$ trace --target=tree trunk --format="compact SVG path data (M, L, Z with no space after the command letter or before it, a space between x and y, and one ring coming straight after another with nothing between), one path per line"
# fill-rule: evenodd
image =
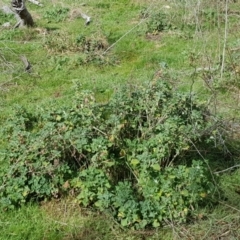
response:
M31 14L28 11L25 5L25 0L12 0L11 4L13 9L15 13L19 16L20 20L15 26L16 27L18 27L22 25L24 26L25 25L29 27L32 27L34 24Z

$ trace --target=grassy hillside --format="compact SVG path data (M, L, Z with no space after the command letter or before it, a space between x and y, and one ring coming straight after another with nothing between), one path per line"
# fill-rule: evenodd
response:
M43 7L36 6L28 1L26 5L36 24L33 28L12 29L16 21L14 16L0 13L0 121L2 130L9 124L9 119L19 105L33 113L44 112L46 108L59 108L71 106L76 89L92 90L98 103L105 104L117 90L125 86L134 86L163 80L168 82L176 92L194 94L200 103L205 105L214 120L221 122L221 131L215 133L215 146L208 154L206 149L197 149L196 155L201 158L206 154L210 155L211 161L210 165L212 173L220 178L219 183L221 198L216 200L214 205L193 210L193 216L187 223L179 224L169 221L163 227L138 231L124 228L107 213L100 213L79 206L70 196L48 201L43 201L40 205L30 204L18 209L3 212L0 217L0 239L148 239L238 239L240 235L239 213L240 209L239 196L240 179L238 167L239 161L239 132L240 117L239 113L240 101L239 95L240 67L239 62L240 56L239 27L240 3L233 1L196 1L132 0L106 1L94 0L81 2L73 0L57 1L42 0ZM2 169L7 166L2 157L9 143L4 132L0 131L2 135L0 142L0 161ZM25 71L21 56L25 56L32 66L30 72ZM90 16L92 21L87 25L80 15L80 10ZM9 1L2 0L0 6L9 5ZM1 26L6 22L10 22L11 27Z

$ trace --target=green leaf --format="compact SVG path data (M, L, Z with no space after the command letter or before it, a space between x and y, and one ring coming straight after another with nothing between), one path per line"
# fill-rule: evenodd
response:
M132 159L131 162L132 165L135 166L141 162L137 159Z
M115 165L115 162L113 161L105 161L104 163L107 167L111 167Z
M153 227L157 228L158 226L159 228L160 224L156 218L153 223Z
M153 164L151 167L156 171L160 171L161 169L160 165L158 164Z
M181 195L185 196L189 196L189 192L186 190L182 190L181 193Z
M121 220L121 224L124 228L125 227L128 225L128 219L126 218Z
M58 115L57 114L56 121L61 121L61 117L62 116Z

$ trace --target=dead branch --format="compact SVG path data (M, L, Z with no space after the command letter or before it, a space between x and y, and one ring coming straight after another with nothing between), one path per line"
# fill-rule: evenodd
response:
M234 169L235 168L240 168L240 164L233 166L226 169L220 171L214 172L214 174L218 174L226 172Z
M31 70L31 65L29 61L28 60L25 55L21 56L20 57L20 58L22 61L25 67L25 71L30 72Z
M2 13L9 14L15 14L11 9L11 8L5 5L6 6L4 6L0 9L4 12Z
M81 9L73 9L75 10L71 11L70 16L71 19L74 19L80 17L84 19L85 20L85 24L88 25L91 21L91 20L90 16L86 15L87 14L83 13Z
M44 5L39 2L40 1L34 0L27 0L30 2L41 7Z
M31 27L35 24L34 23L33 19L31 15L27 9L25 5L25 1L23 0L12 0L11 5L13 10L17 15L20 19L20 21L13 27L15 28L26 25L26 26Z
M83 13L81 13L81 17L85 20L86 20L85 24L88 25L90 23L91 19L89 16Z

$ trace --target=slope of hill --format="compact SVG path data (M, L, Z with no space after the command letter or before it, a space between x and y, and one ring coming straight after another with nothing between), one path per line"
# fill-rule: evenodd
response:
M0 193L7 185L5 181L11 179L4 169L11 169L11 163L18 153L13 150L22 148L16 145L8 157L13 132L24 134L29 130L35 136L46 126L44 121L61 122L62 114L76 113L73 107L74 98L84 104L91 104L92 98L86 94L85 99L77 98L82 91L91 91L99 109L104 109L116 92L126 87L125 94L133 89L143 98L137 91L139 86L153 86L157 83L165 82L172 88L171 93L178 101L168 105L169 109L175 104L179 107L183 101L187 108L188 99L182 100L178 96L196 96L198 106L204 106L206 123L214 123L208 130L209 138L212 144L210 148L206 148L205 142L199 142L196 148L181 143L181 153L171 152L168 157L170 167L172 162L184 160L187 166L191 150L194 154L190 158L205 159L207 155L212 175L216 176L219 195L211 204L196 208L189 204L192 214L184 224L168 218L161 227L153 220L156 228L146 226L145 230L134 230L133 225L116 220L122 218L120 210L117 217L110 213L83 207L78 204L83 198L75 200L77 186L66 196L62 197L57 192L49 194L55 196L49 199L34 194L24 199L28 192L27 188L21 192L26 205L12 210L4 209L0 219L1 239L162 239L238 239L240 235L239 216L239 190L240 184L239 169L239 130L240 123L239 108L240 104L239 91L240 69L239 24L240 4L236 1L184 1L174 0L170 1L158 0L151 1L137 0L102 1L94 0L81 2L72 0L58 1L41 0L42 7L26 1L26 5L35 23L34 27L13 28L16 22L14 15L0 11L0 120L1 124L0 157L1 170ZM128 116L122 119L112 135L107 130L115 124L108 119L109 111L102 117L111 123L106 128L95 126L95 131L107 136L110 143L114 141L115 149L119 139L133 134L135 125L142 122L133 120ZM118 145L118 157L122 159L131 154L131 175L139 181L141 172L137 167L141 150L126 152L125 141ZM27 120L31 126L26 131L14 130L13 124ZM22 157L29 156L30 149L22 149ZM83 13L91 17L91 22L86 25ZM155 114L165 114L162 118L171 116L170 110ZM86 113L96 122L103 118ZM154 171L159 171L163 166L152 164ZM9 6L9 1L3 0L0 7ZM12 186L1 197L9 191L17 190L18 186ZM26 60L31 64L30 70L26 71ZM108 159L104 159L107 163L110 170L112 162ZM195 122L189 125L193 126L199 117L191 115ZM177 144L178 138L176 137L169 146ZM68 190L68 181L61 183ZM30 146L39 151L37 143ZM142 127L141 133L148 134L152 128L145 132ZM19 171L10 176L18 177ZM101 156L106 152L102 151L95 159ZM135 221L136 225L141 221L136 217ZM67 128L72 128L70 119ZM114 134L120 138L112 140ZM36 125L34 117L39 118ZM141 118L145 117L144 109ZM127 128L128 123L134 125ZM134 111L129 107L128 112ZM133 96L129 93L129 100ZM24 115L25 111L31 115ZM173 101L167 97L168 102ZM191 110L196 106L191 105ZM34 141L41 139L36 137Z

